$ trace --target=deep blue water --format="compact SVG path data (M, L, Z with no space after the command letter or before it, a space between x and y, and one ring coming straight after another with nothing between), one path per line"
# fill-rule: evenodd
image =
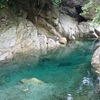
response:
M65 47L60 48L55 50L50 51L46 54L39 56L32 54L26 55L20 55L16 57L12 60L8 62L0 63L0 100L67 100L67 95L70 94L71 94L74 99L75 100L100 100L100 99L95 97L94 92L94 82L93 77L91 73L91 59L93 52L93 45L91 41L84 41L77 44L70 44ZM19 82L21 79L28 78L33 78L33 77L38 79L46 83L46 84L37 85L27 84L22 84ZM89 79L89 84L84 84L83 86L83 78L85 77ZM26 89L28 89L28 91L22 91Z

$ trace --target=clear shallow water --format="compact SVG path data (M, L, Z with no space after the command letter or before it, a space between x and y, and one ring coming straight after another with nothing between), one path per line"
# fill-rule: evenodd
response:
M80 44L70 44L65 48L61 48L57 50L50 52L49 52L45 55L43 55L36 57L32 55L29 55L23 58L20 57L20 56L7 63L1 64L0 65L0 100L67 100L67 94L71 94L74 99L75 100L100 100L95 94L94 96L94 86L93 79L91 73L91 66L90 64L92 55L93 53L92 44L93 43L88 41ZM23 84L19 83L20 80L26 78L32 78L32 77L36 78L46 83L41 85ZM87 85L82 85L83 79L83 77L85 77L89 78L89 84ZM26 89L28 89L28 91L23 91Z

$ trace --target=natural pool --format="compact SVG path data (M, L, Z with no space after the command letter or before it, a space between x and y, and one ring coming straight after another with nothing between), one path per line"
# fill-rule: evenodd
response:
M0 100L67 100L68 94L71 94L73 99L74 100L100 100L98 96L94 95L94 82L95 84L93 77L91 73L91 59L93 52L93 45L91 41L84 41L84 43L82 42L74 44L73 43L68 45L65 47L60 48L57 50L51 51L46 54L40 56L28 55L24 57L19 56L16 58L8 62L6 62L0 63ZM19 82L21 79L28 78L32 78L34 77L46 83L44 84L39 84L35 85L31 84L23 84ZM90 81L86 84L84 84L83 79L84 77L88 78L88 81Z

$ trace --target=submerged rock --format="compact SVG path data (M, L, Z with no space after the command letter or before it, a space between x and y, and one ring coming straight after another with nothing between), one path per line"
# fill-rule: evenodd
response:
M29 79L23 79L19 82L25 84L26 84L39 85L46 84L44 82L36 78L31 78Z

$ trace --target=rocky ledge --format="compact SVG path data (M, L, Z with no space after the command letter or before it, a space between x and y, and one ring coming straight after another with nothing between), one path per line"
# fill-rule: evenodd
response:
M90 22L79 22L74 18L71 17L65 13L59 12L59 10L55 7L53 7L52 10L45 12L47 13L46 18L43 16L42 15L45 13L41 13L41 16L35 17L32 19L35 19L34 22L30 21L26 18L27 15L24 11L21 17L15 15L15 13L8 9L10 8L6 8L1 11L0 12L0 61L3 60L11 58L17 53L22 52L27 52L31 50L35 51L36 52L41 52L45 54L49 51L53 49L57 48L61 46L66 46L68 40L74 40L78 37L83 37L85 33L86 35L90 32L89 25L90 27Z

